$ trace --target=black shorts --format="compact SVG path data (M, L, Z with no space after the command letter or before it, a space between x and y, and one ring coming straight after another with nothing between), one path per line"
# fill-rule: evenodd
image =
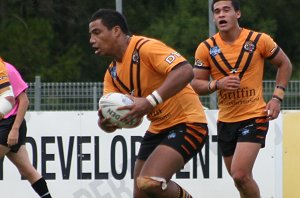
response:
M7 143L7 139L14 122L15 118L15 116L8 117L10 118L0 120L0 144L5 146L8 147ZM25 144L26 137L27 131L26 123L25 119L24 119L20 127L19 132L19 137L18 142L17 144L10 147L10 151L17 153L20 147Z
M261 144L261 148L265 148L265 141L267 133L269 127L269 123L267 119L267 117L258 117L239 122L229 123L218 121L217 127L218 135L218 143L221 149L222 155L225 156L229 156L233 155L236 147L237 142L250 142L257 143Z
M166 145L174 149L180 153L183 158L185 163L187 162L200 151L205 143L206 139L208 135L208 129L207 124L199 123L195 123L191 124L179 124L169 128L157 134L152 133L148 131L146 133L141 144L139 152L137 158L145 161L150 155L158 145Z

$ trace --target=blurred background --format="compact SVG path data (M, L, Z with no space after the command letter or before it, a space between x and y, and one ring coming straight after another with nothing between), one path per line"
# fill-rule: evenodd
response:
M33 82L36 75L41 76L43 81L52 82L88 81L95 82L102 81L104 72L110 60L95 56L89 44L88 23L90 17L98 8L107 8L116 9L116 1L112 0L49 0L45 1L39 0L0 0L0 56L7 61L18 67L26 81ZM139 34L160 39L176 49L192 63L195 50L198 44L208 37L208 0L122 0L123 13L127 19L132 34ZM300 1L296 0L287 1L283 0L241 0L242 19L240 24L244 27L269 33L285 51L292 61L294 67L293 79L300 79L300 24L298 20L300 16ZM274 69L266 66L266 79L274 79Z

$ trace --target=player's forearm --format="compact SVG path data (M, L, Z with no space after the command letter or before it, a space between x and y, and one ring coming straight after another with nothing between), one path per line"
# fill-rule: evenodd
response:
M210 82L210 85L208 80L204 80L194 79L191 83L191 85L196 93L199 95L207 95L215 91L215 86L214 82L212 85ZM210 87L210 91L209 89L208 87Z
M193 79L193 75L192 66L188 64L186 64L181 66L176 69L171 71L164 82L157 90L158 94L159 93L163 100L164 101L171 97L177 93L181 90Z
M276 81L276 85L280 85L286 87L287 87L289 79L290 79L292 72L292 65L290 61L289 60L285 60L285 61L281 63L278 67Z

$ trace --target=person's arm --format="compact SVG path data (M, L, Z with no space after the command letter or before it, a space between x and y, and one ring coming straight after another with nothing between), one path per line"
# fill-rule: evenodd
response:
M202 42L198 47L195 53L194 75L194 79L192 80L191 84L196 93L200 95L207 95L214 92L219 89L222 89L232 91L238 89L240 86L240 80L238 76L234 75L224 76L226 77L210 80L211 73L209 60L210 54L210 52L207 47L205 43L206 42Z
M161 86L156 90L157 92L161 97L163 101L167 100L168 99L176 94L186 86L192 80L194 75L193 73L192 66L187 62L183 62L175 66L167 76L167 77Z
M127 115L122 118L122 120L126 120L127 118L131 119L135 119L135 118L139 119L145 115L152 111L155 106L165 101L176 94L186 86L187 86L189 82L193 79L193 73L192 66L187 62L182 62L173 67L173 68L168 74L165 80L160 87L159 87L151 94L145 98L143 97L137 97L129 96L134 102L134 104L128 106L120 107L119 110L129 109L131 111Z
M199 69L195 68L193 69L194 73L194 77L192 81L191 80L191 85L196 93L200 95L206 95L216 91L217 87L217 81L211 82L209 81L210 71L205 69Z
M15 99L19 101L19 105L15 120L11 129L10 134L9 132L7 143L9 147L18 143L19 133L19 129L23 121L27 110L29 105L29 100L26 93L24 92L23 92Z
M273 65L277 66L278 70L277 68L276 85L274 91L273 96L269 102L267 103L266 110L268 112L268 116L270 120L276 119L277 118L280 111L281 106L281 102L282 102L284 98L285 90L287 88L288 82L291 76L292 70L292 65L289 59L285 53L280 48L280 50L276 56L272 59L270 61Z
M286 88L288 84L288 82L291 76L292 72L292 65L289 59L285 53L284 54L283 50L280 50L276 56L272 59L270 61L273 65L277 66L277 68L276 85L278 85L282 86Z
M222 78L218 80L209 80L210 72L209 70L195 68L194 71L194 78L191 84L196 93L200 95L206 95L214 92L217 90L221 89L228 90L232 91L238 89L240 86L240 80L238 76L234 75L227 76Z

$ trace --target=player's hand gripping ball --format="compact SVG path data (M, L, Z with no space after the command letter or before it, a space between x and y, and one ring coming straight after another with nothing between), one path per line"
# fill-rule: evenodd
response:
M110 122L113 123L117 124L118 127L123 128L133 128L138 126L142 123L142 119L134 119L128 122L123 121L119 120L130 111L128 110L117 110L119 107L124 106L131 105L133 102L129 97L124 94L118 93L110 93L105 95L104 95L100 98L99 102L99 106L101 109L102 114L104 118L106 118L110 117Z

